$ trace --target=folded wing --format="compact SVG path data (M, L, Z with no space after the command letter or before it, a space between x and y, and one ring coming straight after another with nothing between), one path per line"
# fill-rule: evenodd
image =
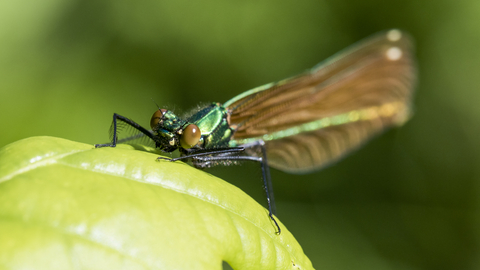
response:
M413 57L413 45L409 36L398 30L390 30L371 37L343 51L321 63L305 74L250 90L223 104L230 111L229 123L235 130L232 140L232 144L240 145L262 139L266 143L269 165L278 169L294 173L304 173L315 170L335 161L356 148L373 136L390 127L403 124L411 116L411 99L416 77L415 63Z

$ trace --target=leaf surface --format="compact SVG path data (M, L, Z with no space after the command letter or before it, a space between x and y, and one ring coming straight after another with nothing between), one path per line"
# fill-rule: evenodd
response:
M0 268L15 269L222 269L222 261L226 261L235 269L313 269L312 265L290 232L280 223L282 235L275 235L275 227L268 217L267 210L233 185L181 162L155 161L159 154L155 150L139 151L140 146L120 145L115 148L104 148L96 149L91 145L50 137L33 137L10 144L0 149Z

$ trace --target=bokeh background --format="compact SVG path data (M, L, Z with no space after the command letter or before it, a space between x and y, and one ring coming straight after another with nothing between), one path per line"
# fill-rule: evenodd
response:
M480 269L480 177L479 173L480 137L480 2L473 0L446 1L406 0L382 1L378 0L230 1L213 0L185 1L140 0L136 2L105 0L0 1L0 147L25 137L47 135L93 144L107 141L112 114L116 112L129 117L146 126L156 107L151 99L178 112L187 111L201 102L223 102L248 89L300 73L341 49L371 34L384 29L399 28L409 32L416 38L419 69L419 82L416 93L414 118L402 128L389 131L339 163L322 171L307 175L291 175L273 170L273 176L279 218L296 237L317 269ZM264 202L258 165L246 164L241 167L216 168L209 171L238 186L260 202Z

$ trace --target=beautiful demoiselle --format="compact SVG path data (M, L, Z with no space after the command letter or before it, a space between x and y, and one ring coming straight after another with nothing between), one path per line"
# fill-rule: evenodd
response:
M402 125L411 115L411 101L416 75L412 40L406 33L393 29L370 37L326 60L304 74L275 83L267 84L242 93L223 104L215 103L199 109L187 117L180 118L171 111L159 108L152 116L150 124L151 130L142 127L133 121L118 114L114 114L112 128L113 137L111 144L100 144L95 147L115 147L117 143L130 141L138 136L119 139L118 132L121 126L133 127L142 136L149 139L158 148L165 152L172 152L178 149L181 155L177 158L158 158L172 161L183 160L190 160L195 167L202 168L239 161L255 161L260 162L270 218L275 224L279 234L281 230L274 218L275 206L269 170L269 166L289 173L307 173L321 168L336 161L361 145L373 136L390 127Z

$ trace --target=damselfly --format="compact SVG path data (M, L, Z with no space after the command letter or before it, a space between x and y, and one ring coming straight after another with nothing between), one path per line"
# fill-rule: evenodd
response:
M349 152L357 148L373 136L390 127L402 125L411 115L411 99L416 76L412 42L408 35L396 29L379 33L335 55L303 74L275 83L264 85L242 93L223 104L215 103L199 109L188 117L180 118L171 111L159 108L153 115L150 122L151 131L120 115L114 113L112 127L113 138L111 144L100 144L95 147L115 147L117 143L129 141L138 136L121 139L117 138L121 126L130 126L154 143L156 147L165 152L172 152L178 149L181 155L177 158L158 158L172 161L183 160L190 160L195 167L202 168L238 161L255 161L261 165L264 189L266 193L269 216L276 226L278 234L281 230L273 216L275 212L275 204L269 170L269 166L289 173L307 173L321 168L338 160Z

